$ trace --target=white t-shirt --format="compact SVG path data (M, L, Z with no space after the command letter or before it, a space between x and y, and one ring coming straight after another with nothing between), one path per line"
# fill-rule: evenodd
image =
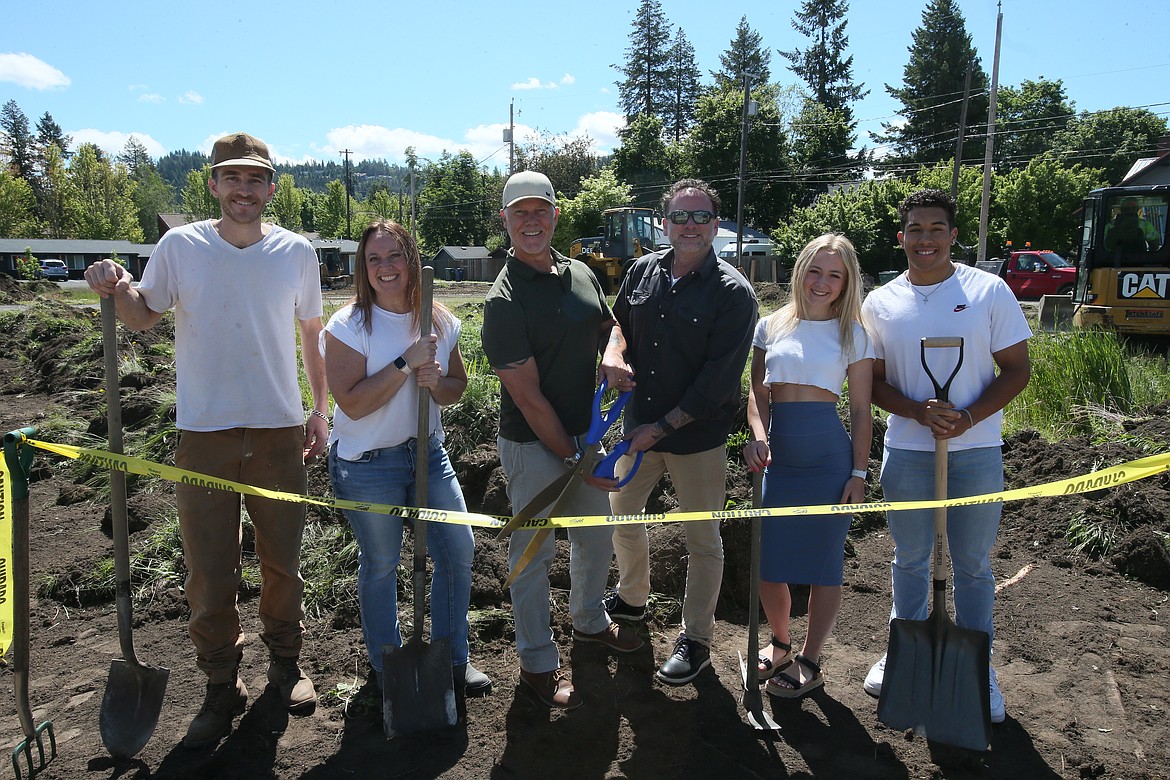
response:
M335 404L330 444L337 443L337 454L341 459L353 460L370 450L399 445L417 436L419 392L414 376L410 375L386 405L356 421L349 418L341 408ZM366 357L366 376L371 375L391 364L420 337L411 314L398 314L373 306L371 310L371 330L367 331L360 311L350 304L337 311L323 329L341 342ZM447 376L450 356L457 345L462 323L452 315L443 324L443 332L438 338L436 359L441 367L441 375ZM442 440L444 436L439 405L432 402L430 409L430 433ZM321 345L324 353L324 332Z
M289 427L304 424L305 416L298 379L299 363L294 322L322 316L318 260L308 240L275 225L257 244L241 249L224 240L209 220L171 229L161 238L146 267L137 289L153 312L175 309L177 394L177 425L182 430L209 431L239 427L264 428Z
M757 322L752 346L765 350L765 384L788 383L814 386L825 389L839 396L847 374L848 366L861 360L874 358L874 348L860 323L854 323L852 355L846 356L843 352L840 337L840 322L836 319L821 321L799 320L793 331L769 342L767 331L769 317Z
M960 410L975 401L995 377L994 353L1025 341L1032 335L1019 304L1004 281L997 276L962 264L956 264L954 274L928 293L929 301L923 301L904 273L870 293L863 303L862 318L874 341L877 358L885 361L886 381L910 399L920 401L935 397L934 387L921 364L921 339L925 337L963 337L963 362L950 387L949 400ZM898 449L933 451L936 445L929 428L911 419L890 414L884 445ZM961 435L947 441L953 451L1002 445L1002 412L996 412ZM958 361L958 349L927 349L927 360L936 379L943 385Z

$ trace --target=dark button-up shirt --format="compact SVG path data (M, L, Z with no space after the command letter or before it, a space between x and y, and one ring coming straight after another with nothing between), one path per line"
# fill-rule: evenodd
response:
M627 342L627 359L635 369L636 391L623 416L626 433L639 425L656 421L677 406L695 419L657 442L653 450L675 454L698 453L725 444L740 403L742 373L748 356L757 315L757 304L752 286L739 272L710 251L701 266L671 285L671 269L674 253L673 249L644 256L631 265L618 293L613 310Z

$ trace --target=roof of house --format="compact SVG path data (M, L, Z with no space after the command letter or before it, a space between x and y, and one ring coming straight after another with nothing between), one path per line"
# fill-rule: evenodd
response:
M480 246L444 246L433 256L437 258L443 255L452 259L459 260L489 258L491 256L486 247Z
M23 253L27 247L34 253L91 254L108 255L115 252L121 255L149 256L155 248L155 244L137 244L122 240L37 239L8 238L0 240L0 253Z

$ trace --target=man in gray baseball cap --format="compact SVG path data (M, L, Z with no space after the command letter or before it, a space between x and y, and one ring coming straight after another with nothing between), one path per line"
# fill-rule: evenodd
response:
M500 427L497 443L513 509L520 510L554 479L577 467L590 421L599 348L605 345L616 322L600 286L588 265L565 257L550 247L558 215L554 188L544 174L525 170L510 177L504 188L501 214L514 247L486 299L481 337L487 359L501 381ZM556 548L552 534L510 588L519 658L521 690L547 707L574 709L584 702L560 668L559 652L550 626L549 575ZM620 654L636 651L645 643L635 632L612 621L601 605L612 555L612 528L602 526L568 530L572 550L570 602L574 642L598 643ZM587 476L584 484L576 484L563 510L572 515L609 515L608 493L616 482ZM513 569L535 532L517 529L509 538L509 563ZM601 370L612 388L631 374L629 365L602 363ZM547 518L550 506L536 514Z

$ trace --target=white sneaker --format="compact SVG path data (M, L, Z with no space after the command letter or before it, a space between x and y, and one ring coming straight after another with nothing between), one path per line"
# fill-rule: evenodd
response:
M1004 723L1006 716L1006 711L1003 696L997 681L997 676L994 668L989 668L990 692L990 719L993 724Z
M883 682L886 662L886 655L884 654L870 669L863 683L863 688L866 693L876 698L880 696Z

